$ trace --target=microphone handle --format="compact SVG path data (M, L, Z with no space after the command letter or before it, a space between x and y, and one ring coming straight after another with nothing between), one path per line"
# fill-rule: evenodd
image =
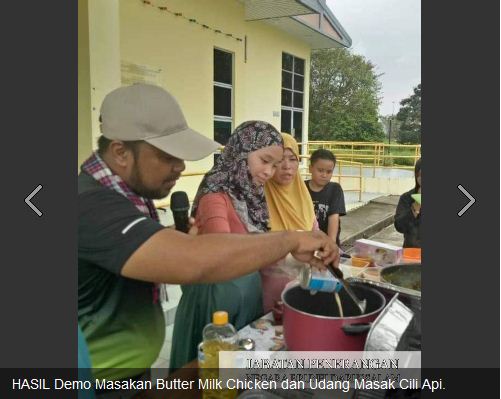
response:
M181 232L188 233L189 229L189 222L188 211L173 211L173 215L176 229L177 230Z

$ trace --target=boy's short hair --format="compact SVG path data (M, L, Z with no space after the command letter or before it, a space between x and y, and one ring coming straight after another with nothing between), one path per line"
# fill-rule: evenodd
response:
M332 161L335 166L336 162L336 158L334 154L330 151L325 149L317 149L311 154L310 159L310 164L312 165L320 159Z

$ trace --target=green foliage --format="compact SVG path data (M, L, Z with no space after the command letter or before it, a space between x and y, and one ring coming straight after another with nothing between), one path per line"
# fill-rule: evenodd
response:
M414 92L411 96L405 99L400 102L401 106L396 118L401 123L399 131L398 140L401 143L408 143L412 144L421 143L421 83L413 89Z
M415 161L414 157L415 157L415 148L397 147L390 147L387 154L392 156L392 158L387 158L386 163L385 161L385 166L413 166Z
M379 95L381 86L373 64L362 56L352 54L345 48L317 50L312 53L311 64L309 125L309 140L384 141L383 127L378 120Z

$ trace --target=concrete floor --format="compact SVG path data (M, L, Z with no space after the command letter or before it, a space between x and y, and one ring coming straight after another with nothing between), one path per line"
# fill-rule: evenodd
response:
M361 238L367 238L393 223L393 219L399 196L380 196L371 200L366 204L351 211L345 216L341 218L341 234L340 236L342 247L351 246L354 241Z
M391 225L383 229L379 232L371 236L370 239L376 241L381 242L387 244L398 246L402 246L404 240L403 235L396 230L392 223Z
M344 192L345 202L345 207L347 212L351 211L362 206L366 204L370 201L381 196L383 194L377 193L363 192L361 196L361 201L358 192Z

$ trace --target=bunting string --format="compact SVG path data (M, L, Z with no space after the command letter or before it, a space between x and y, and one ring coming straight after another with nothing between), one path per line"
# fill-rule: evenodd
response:
M223 35L231 39L233 39L239 42L243 42L243 39L231 33L226 32L220 29L213 27L201 22L194 18L189 17L185 15L181 12L172 10L166 6L161 6L156 4L150 0L140 0L143 5L158 9L162 12L170 14L176 18L180 18L185 20L189 23L198 25L203 29L212 31L216 34Z

